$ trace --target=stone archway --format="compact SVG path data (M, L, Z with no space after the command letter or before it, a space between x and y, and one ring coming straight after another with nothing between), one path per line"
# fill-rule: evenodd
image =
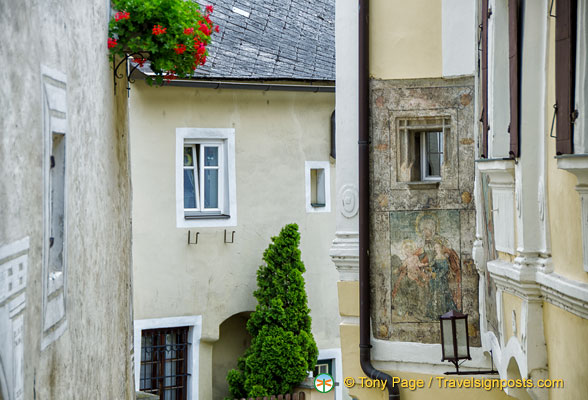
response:
M219 340L214 343L212 354L212 388L214 400L221 400L229 395L228 385L226 381L226 377L229 370L237 367L237 360L251 343L251 337L246 329L246 324L251 312L243 312L234 315L226 319L219 327Z

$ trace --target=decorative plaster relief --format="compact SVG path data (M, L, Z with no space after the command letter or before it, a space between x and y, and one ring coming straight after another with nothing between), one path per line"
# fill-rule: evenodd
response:
M339 192L340 206L340 210L341 214L347 218L353 218L358 213L359 201L358 195L358 191L355 185L347 184L342 186Z
M24 400L24 383L23 376L24 370L23 357L24 311L26 304L25 294L28 263L29 239L28 237L19 241L0 247L0 371L3 375L1 385L6 387L1 388L6 392L0 392L0 397L4 396L9 400Z
M510 379L508 366L513 357L516 362L523 378L542 379L547 378L547 357L543 325L543 302L546 301L557 306L582 318L588 319L588 284L571 280L551 271L551 259L524 257L516 257L514 264L500 260L494 260L487 263L487 268L498 289L496 301L498 305L496 310L503 310L500 301L503 292L510 293L522 299L522 313L520 317L520 328L519 337L512 337L505 343L504 333L501 328L498 334L488 330L482 331L482 339L484 348L492 350L501 379ZM531 394L534 399L544 399L548 395L542 391L535 391ZM501 312L496 312L502 328L503 316Z
M358 281L359 277L359 237L358 232L340 232L338 231L332 245L329 254L339 273L339 280L344 281Z

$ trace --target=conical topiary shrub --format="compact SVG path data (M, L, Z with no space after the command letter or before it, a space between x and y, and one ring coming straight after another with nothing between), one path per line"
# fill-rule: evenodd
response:
M306 270L301 260L299 247L300 237L297 224L290 224L285 226L265 251L263 257L265 264L260 266L257 273L257 281L258 289L253 293L258 303L247 324L247 329L252 337L251 345L238 361L238 368L230 371L227 378L232 396L239 398L288 393L293 387L305 379L308 372L314 368L317 358L318 350L311 331L311 322L302 273Z

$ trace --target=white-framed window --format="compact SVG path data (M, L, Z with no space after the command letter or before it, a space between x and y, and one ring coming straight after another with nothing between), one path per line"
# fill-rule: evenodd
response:
M444 150L443 135L443 131L435 131L431 132L421 132L420 136L421 180L425 181L429 180L433 181L437 181L441 180Z
M306 211L310 213L321 212L330 212L331 208L330 183L330 165L329 161L306 161L305 164L306 200Z
M234 129L184 128L176 128L176 214L178 227L212 227L235 226L237 221L236 206Z
M160 398L173 398L168 396L172 396L194 400L198 400L199 352L199 345L201 336L202 316L183 316L176 317L136 320L134 322L134 341L135 387L144 391L155 393L164 396ZM175 362L179 352L188 359L182 360L184 366L179 369ZM175 391L177 382L181 383L182 390L179 397ZM157 379L163 371L165 379ZM156 360L159 360L160 366L154 365ZM159 349L164 350L157 354L153 354ZM187 337L183 331L187 328Z

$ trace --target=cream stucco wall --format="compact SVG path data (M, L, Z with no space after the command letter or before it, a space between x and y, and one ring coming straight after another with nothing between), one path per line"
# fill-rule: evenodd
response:
M579 399L584 398L588 392L588 375L586 359L588 361L588 346L583 345L588 341L588 320L580 318L549 303L544 302L545 336L548 354L549 379L562 379L564 383L564 389L550 389L550 400L569 399Z
M370 5L370 73L374 78L383 79L402 79L436 77L442 77L442 0L371 0Z
M550 219L551 242L554 271L569 278L583 282L588 283L588 273L583 269L582 256L581 208L579 195L575 188L578 179L571 173L558 168L555 156L555 139L548 136L550 132L546 132L544 136L546 142L548 183L547 189L548 201L548 207ZM548 66L546 88L547 95L545 118L545 127L550 129L553 112L552 104L555 104L555 21L550 19L548 58Z
M235 313L255 310L256 301L251 294L256 287L256 272L271 237L276 235L285 224L295 222L300 226L302 259L306 267L305 279L314 335L319 348L339 348L336 271L327 253L334 235L334 213L307 213L305 206L305 161L329 161L330 141L330 117L334 107L334 95L327 93L304 93L244 90L222 90L170 87L153 88L139 82L132 87L130 112L133 186L133 253L135 288L134 306L136 319L184 315L202 315L202 342L200 350L200 398L210 398L212 343L218 339L220 324ZM234 244L224 244L224 228L191 228L192 232L200 232L197 245L187 245L187 229L176 228L175 145L177 127L213 128L234 128L235 132L237 226L227 229L236 231ZM332 161L330 189L334 199L335 175Z

